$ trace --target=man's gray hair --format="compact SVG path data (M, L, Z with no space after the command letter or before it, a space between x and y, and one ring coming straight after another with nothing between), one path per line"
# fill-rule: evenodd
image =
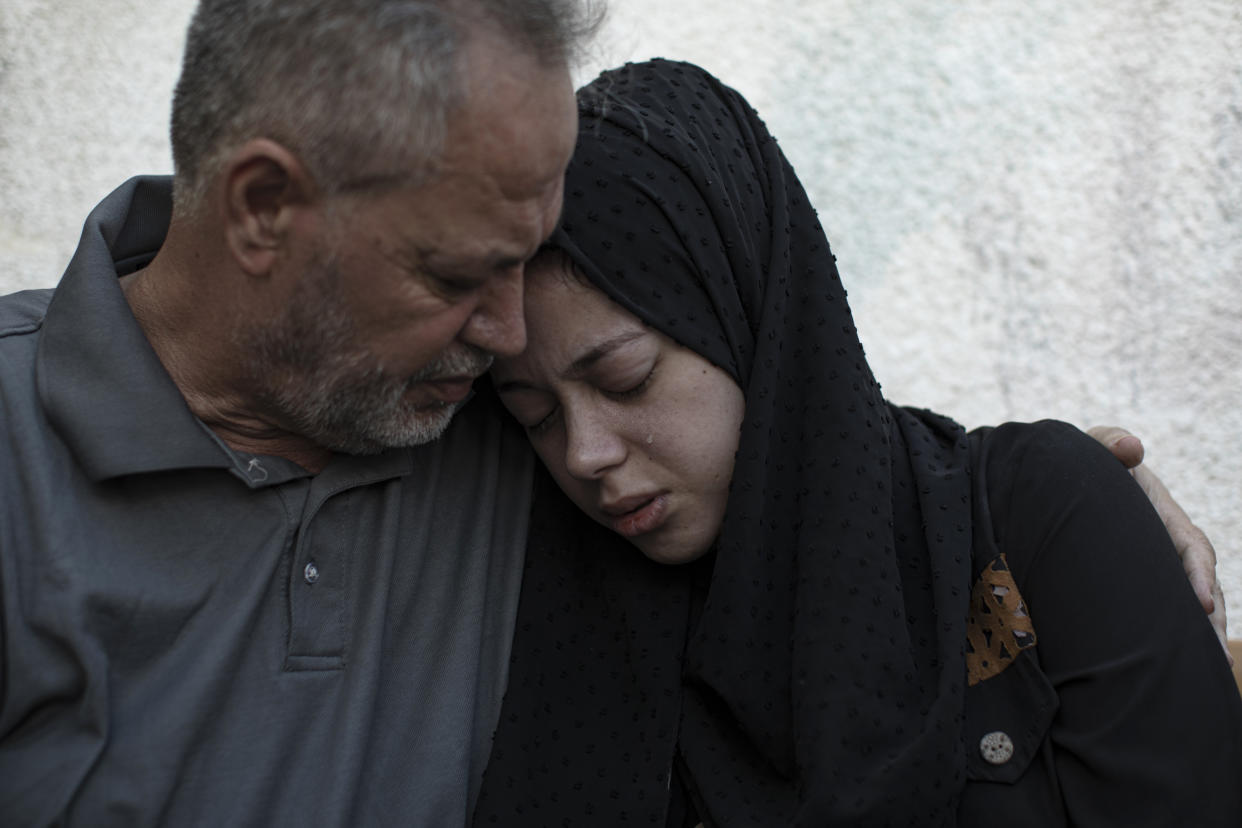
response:
M474 29L484 25L549 66L573 60L600 22L602 5L574 0L201 0L189 27L182 71L174 94L171 130L177 208L195 212L226 153L248 139L267 137L296 153L324 192L338 192L380 183L397 172L428 170L440 156L449 114L464 96L460 60L462 48Z

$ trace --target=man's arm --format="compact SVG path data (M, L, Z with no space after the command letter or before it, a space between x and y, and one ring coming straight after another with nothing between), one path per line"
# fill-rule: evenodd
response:
M1203 531L1193 523L1185 512L1173 498L1159 477L1146 466L1141 465L1144 452L1141 440L1124 429L1114 426L1094 426L1086 432L1107 448L1127 467L1155 508L1171 537L1196 595L1211 622L1231 664L1233 660L1227 649L1227 613L1221 587L1216 577L1217 556L1212 544Z

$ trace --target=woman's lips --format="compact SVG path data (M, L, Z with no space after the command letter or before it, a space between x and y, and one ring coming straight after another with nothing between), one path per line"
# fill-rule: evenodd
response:
M630 538L645 534L658 528L667 517L668 503L668 495L667 493L645 498L639 498L635 507L617 515L617 507L614 506L605 510L610 516L609 524L614 531L625 537Z

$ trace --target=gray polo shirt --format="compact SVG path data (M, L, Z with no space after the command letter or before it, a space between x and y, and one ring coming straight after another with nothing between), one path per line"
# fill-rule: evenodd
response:
M0 299L0 825L462 825L469 815L500 707L518 593L533 460L523 435L478 399L460 413L444 438L428 446L367 457L338 456L316 476L281 458L234 453L193 416L129 312L116 278L149 262L168 228L169 180L147 178L128 181L92 212L71 265L55 291L27 291Z

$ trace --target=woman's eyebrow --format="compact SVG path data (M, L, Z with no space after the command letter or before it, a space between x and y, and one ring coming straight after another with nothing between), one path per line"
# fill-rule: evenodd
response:
M573 361L565 372L565 376L576 379L588 371L595 363L612 352L628 343L640 338L646 334L645 329L633 329L609 338L595 345ZM538 390L536 386L524 380L520 379L497 382L493 379L497 393L522 390Z

